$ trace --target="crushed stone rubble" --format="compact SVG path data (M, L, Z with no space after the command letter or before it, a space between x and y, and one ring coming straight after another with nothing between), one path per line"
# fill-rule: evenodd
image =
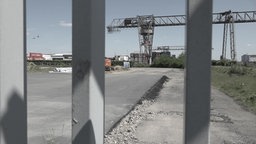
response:
M147 111L146 108L148 108L148 107L156 102L158 97L158 94L152 97L154 98L142 97L141 99L134 107L131 111L131 112L126 115L119 123L104 136L104 144L138 144L141 142L136 138L135 134L137 127L142 121L147 119L151 119L157 116L158 114L153 112ZM164 82L163 86L164 88L164 84L165 84Z

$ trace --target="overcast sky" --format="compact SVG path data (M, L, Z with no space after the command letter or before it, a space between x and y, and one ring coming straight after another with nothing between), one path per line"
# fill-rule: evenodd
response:
M71 0L27 0L27 51L30 52L55 53L64 53L71 52L71 29L72 25L71 20ZM176 15L185 14L185 0L158 0L160 1L152 0L106 0L106 26L109 25L114 18L119 18L134 17L138 15L150 15L152 14L157 16L166 15ZM137 29L120 30L121 32L109 34L106 31L106 48L105 46L106 56L112 56L120 54L128 54L132 52L139 51L139 42ZM238 60L244 54L256 54L256 23L245 24L235 24L235 35ZM153 46L169 45L172 46L184 46L184 40L185 26L177 26L175 27L156 27L153 42ZM236 11L249 11L251 10L256 11L256 0L213 0L213 12L221 12L229 10ZM221 54L221 50L223 33L223 25L213 25L213 48L212 55L213 59L218 59ZM177 51L171 53L175 54L181 53Z

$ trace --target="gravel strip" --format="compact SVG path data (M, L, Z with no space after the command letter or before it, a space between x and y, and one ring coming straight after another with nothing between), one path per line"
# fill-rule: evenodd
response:
M135 136L135 132L137 127L139 123L146 119L148 119L156 116L158 114L156 114L152 112L147 112L146 109L147 108L151 105L156 102L159 91L163 88L163 84L168 80L168 76L163 76L151 89L147 91L144 95L138 102L131 110L128 114L123 117L104 137L104 143L107 144L134 144L139 143L139 141Z

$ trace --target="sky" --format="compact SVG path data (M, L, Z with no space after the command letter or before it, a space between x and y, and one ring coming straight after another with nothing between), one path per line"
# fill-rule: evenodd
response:
M53 53L72 53L72 46L71 37L72 27L71 0L27 0L27 51L30 52ZM114 18L120 18L135 17L138 15L153 15L157 16L174 15L181 15L186 13L186 0L128 0L106 0L106 11L105 13L106 17L105 26L109 25ZM120 32L112 33L105 32L105 55L109 57L116 55L127 54L140 51L139 50L138 28L132 29L122 29ZM242 54L256 54L256 23L247 23L245 24L235 24L235 40L237 55L237 59L240 60ZM155 27L153 43L153 47L160 46L185 46L185 26L177 26L173 27L169 26L167 27ZM213 12L221 12L229 10L236 11L256 11L256 0L213 0ZM219 59L220 55L221 55L223 34L223 24L216 25L213 25L212 34L212 47L214 48L212 51L212 59ZM178 55L182 51L171 51L172 54ZM229 48L228 44L227 51L227 57L230 58Z

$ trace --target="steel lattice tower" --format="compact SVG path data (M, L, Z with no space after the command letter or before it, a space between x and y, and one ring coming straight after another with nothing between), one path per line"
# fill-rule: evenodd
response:
M224 23L223 37L222 54L220 58L221 60L225 60L227 55L226 53L227 49L228 33L229 31L230 45L230 51L231 59L232 61L236 61L236 57L235 42L234 24L234 20L232 14L231 16L231 11L227 11L229 12L223 13L223 16L225 16L225 19L226 23Z
M140 49L139 60L141 63L147 63L151 64L152 58L151 60L152 54L152 48L153 42L154 28L153 23L154 25L154 16L152 15L148 15L150 16L137 16L138 26L139 45Z

